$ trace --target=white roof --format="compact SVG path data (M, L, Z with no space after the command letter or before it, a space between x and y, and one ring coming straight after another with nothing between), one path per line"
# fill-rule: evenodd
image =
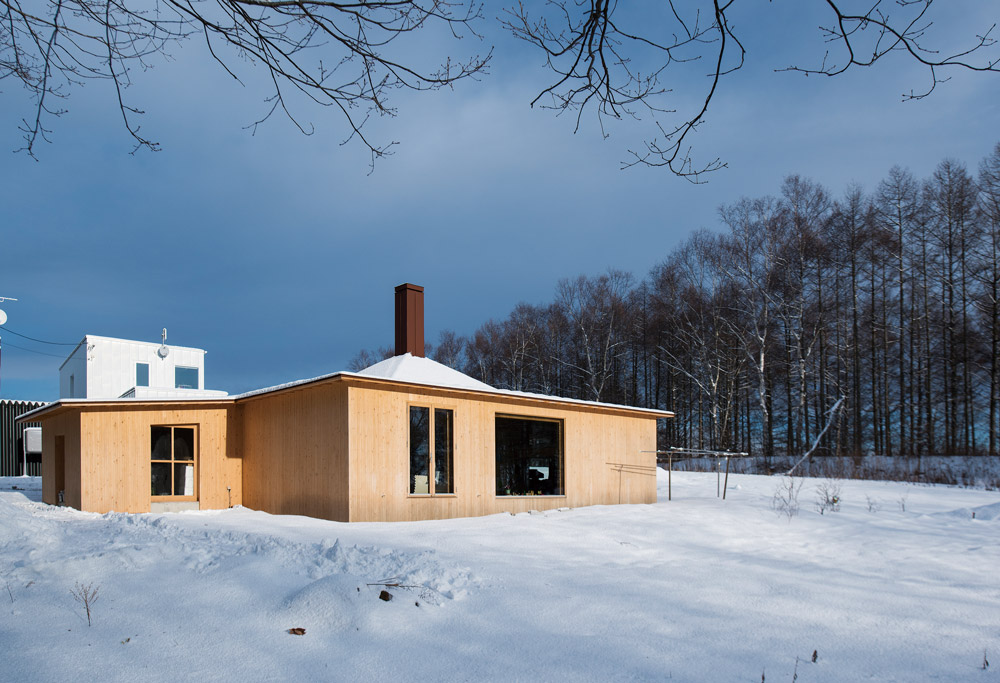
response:
M384 360L356 373L360 376L375 377L412 383L454 388L494 392L495 388L449 367L425 357L417 357L407 353Z

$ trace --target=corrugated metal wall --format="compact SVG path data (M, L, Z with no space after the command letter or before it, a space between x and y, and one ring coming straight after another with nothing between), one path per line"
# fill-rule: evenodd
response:
M24 427L36 427L41 425L37 423L16 424L15 420L21 415L44 405L44 402L39 402L8 400L0 400L0 476L17 476L22 474L22 435ZM41 476L41 462L28 462L28 474L32 476Z

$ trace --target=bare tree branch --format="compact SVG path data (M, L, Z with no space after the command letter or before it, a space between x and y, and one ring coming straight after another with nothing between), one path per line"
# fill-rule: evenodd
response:
M578 131L585 109L595 112L603 134L607 136L604 119L649 118L654 134L639 149L629 150L623 168L641 165L664 167L693 182L703 182L703 174L727 167L719 157L697 163L692 156L691 136L705 120L723 78L743 68L747 54L730 18L738 0L717 0L683 3L667 0L669 10L649 21L654 11L637 11L614 0L549 0L540 10L534 4L530 11L521 3L507 11L504 25L516 36L540 49L554 78L532 101L562 113L572 111ZM1000 69L992 25L965 46L950 52L940 52L924 43L933 21L930 15L933 0L870 0L860 12L848 12L849 0L819 0L819 5L833 13L832 23L820 27L820 37L844 54L834 61L828 49L818 68L793 66L778 70L835 76L854 66L869 67L891 52L902 52L926 69L930 79L929 88L904 95L904 99L921 99L946 79L939 74L950 68L997 73ZM665 85L667 69L682 63L696 64L708 62L707 82L693 106L671 106L689 100ZM641 25L641 33L623 28L628 21Z
M158 150L158 144L140 130L141 109L126 96L133 75L149 68L175 44L197 34L204 39L212 59L241 84L247 67L260 67L268 76L263 113L247 125L250 130L280 111L306 136L315 130L303 117L302 104L329 107L347 124L347 139L364 145L374 161L390 152L394 143L373 139L365 129L372 116L395 116L389 95L398 90L434 90L485 74L492 52L456 59L448 56L458 38L475 36L482 13L481 0L31 0L0 0L0 81L19 82L30 94L34 112L21 125L27 153L34 157L38 140L47 140L46 120L65 112L50 103L91 79L112 80L125 127L140 149ZM605 138L609 120L644 120L652 133L628 152L621 168L639 165L665 168L693 182L702 182L706 173L727 167L719 157L697 161L692 153L694 133L706 120L724 79L742 68L748 56L732 13L750 4L733 0L666 1L665 5L639 8L616 0L555 0L529 4L520 0L501 14L500 25L542 53L551 78L530 103L571 117L578 132L586 112L594 113ZM819 39L827 45L817 67L794 65L778 70L836 77L852 67L870 67L893 52L926 69L928 86L903 95L903 100L926 98L954 69L993 74L1000 71L995 26L977 27L966 43L950 49L930 30L949 8L932 0L817 0L800 6L829 13L829 22L819 27ZM406 39L421 35L444 39L443 56L424 63L423 45ZM692 68L705 85L672 89Z
M457 61L446 55L436 66L423 66L413 47L398 41L418 31L445 31L453 38L476 36L474 24L482 17L478 0L380 0L349 2L325 0L39 0L0 0L0 78L18 81L34 99L34 121L24 123L25 151L35 157L38 139L46 139L45 118L64 113L49 106L49 97L65 97L70 89L90 79L111 80L126 129L141 149L158 150L158 144L140 132L136 119L144 112L125 96L134 71L152 67L152 57L166 55L170 45L200 33L213 59L238 82L242 64L264 68L271 86L264 115L249 125L251 129L280 110L305 134L313 133L312 125L301 121L297 112L302 100L337 110L349 126L348 140L358 140L371 152L373 161L389 152L394 142L383 143L371 139L362 131L371 114L394 116L388 97L395 90L434 90L483 74L492 54Z

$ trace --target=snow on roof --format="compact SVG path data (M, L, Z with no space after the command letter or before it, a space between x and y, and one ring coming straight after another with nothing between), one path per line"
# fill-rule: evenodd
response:
M384 360L356 373L360 376L375 377L413 383L491 392L496 391L493 387L449 367L427 358L414 356L409 353Z
M673 415L668 411L639 408L631 406L568 398L521 391L498 389L435 361L425 358L413 356L409 353L387 359L356 373L338 373L345 376L369 377L438 387L462 389L512 397L608 408L633 410L664 415Z

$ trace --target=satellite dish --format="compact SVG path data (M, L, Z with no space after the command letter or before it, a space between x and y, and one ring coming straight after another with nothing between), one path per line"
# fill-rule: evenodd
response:
M169 350L165 343L167 336L167 331L164 327L161 334L162 343L161 341L161 347L157 350L157 354L161 359L165 359L169 355Z
M2 325L6 323L8 318L7 319L7 314L2 310L0 310L0 325Z

